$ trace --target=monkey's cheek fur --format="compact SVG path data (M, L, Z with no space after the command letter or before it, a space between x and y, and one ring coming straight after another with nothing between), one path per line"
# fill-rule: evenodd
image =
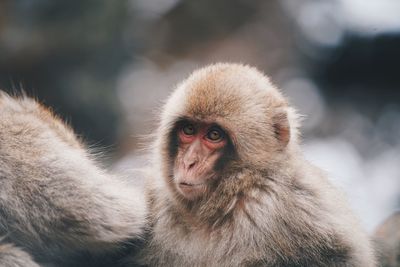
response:
M182 182L176 184L178 190L181 195L186 199L190 200L194 200L196 199L205 193L207 185L205 183L197 184L193 184Z

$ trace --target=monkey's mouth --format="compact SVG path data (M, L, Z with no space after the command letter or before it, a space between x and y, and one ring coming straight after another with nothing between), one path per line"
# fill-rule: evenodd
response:
M181 187L193 187L202 186L205 184L203 183L196 183L198 184L185 182L180 182L179 185Z
M198 197L203 194L206 188L206 184L204 183L194 183L184 182L180 182L178 185L178 189L183 196L188 199L194 199Z

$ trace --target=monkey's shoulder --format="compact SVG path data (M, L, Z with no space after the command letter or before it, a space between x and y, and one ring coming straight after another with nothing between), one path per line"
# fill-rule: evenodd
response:
M60 140L69 146L77 148L82 148L82 145L70 127L53 113L50 109L43 106L38 102L32 98L24 96L16 97L12 97L3 92L0 91L0 135L2 143L8 143L12 146L17 145L22 146L31 144L31 146L42 141L48 144L56 142L55 139ZM47 144L36 144L39 147ZM35 142L30 141L35 139Z
M352 219L346 217L346 211L341 210L341 204L335 204L335 199L328 199L334 196L337 191L322 177L322 181L316 188L298 180L292 183L284 184L270 184L269 190L257 188L235 198L225 205L217 220L201 223L194 216L190 217L186 216L169 202L161 197L153 199L152 220L152 229L149 241L142 254L147 261L155 265L161 262L172 262L176 265L188 265L194 262L213 266L217 263L221 266L235 266L239 263L243 266L262 263L267 266L334 266L338 263L352 262L357 250L347 235L351 235L353 230L346 226ZM360 236L361 241L368 243L367 238L360 233L352 233ZM329 197L319 194L321 186ZM336 207L339 211L330 212L331 207ZM158 196L164 195L158 191ZM204 258L205 252L209 257ZM227 255L222 259L220 255Z

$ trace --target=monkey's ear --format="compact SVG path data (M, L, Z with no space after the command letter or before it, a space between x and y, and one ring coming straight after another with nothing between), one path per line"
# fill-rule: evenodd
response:
M290 127L287 115L287 111L283 109L282 110L278 110L276 114L273 117L273 124L275 136L278 140L281 143L282 147L286 147L290 139Z

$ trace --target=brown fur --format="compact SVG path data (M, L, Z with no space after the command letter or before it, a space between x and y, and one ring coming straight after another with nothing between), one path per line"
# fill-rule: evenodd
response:
M164 107L155 148L154 175L148 186L149 190L150 225L148 242L138 259L140 263L152 266L346 266L373 267L375 263L369 239L349 210L343 196L329 184L323 173L305 160L300 151L298 139L298 120L295 112L288 104L286 100L267 78L254 68L237 64L216 64L197 71L179 85ZM182 198L173 184L173 161L177 148L174 139L176 122L182 118L216 123L227 131L233 147L232 155L227 157L222 165L222 175L205 196L194 201Z
M0 92L0 235L4 235L6 241L22 248L38 261L61 266L88 266L92 263L99 267L103 262L107 266L112 265L105 256L117 253L132 238L136 238L141 234L145 219L145 204L141 194L120 180L98 167L71 130L51 113L31 99L24 97L14 99ZM0 256L0 265L6 264Z

